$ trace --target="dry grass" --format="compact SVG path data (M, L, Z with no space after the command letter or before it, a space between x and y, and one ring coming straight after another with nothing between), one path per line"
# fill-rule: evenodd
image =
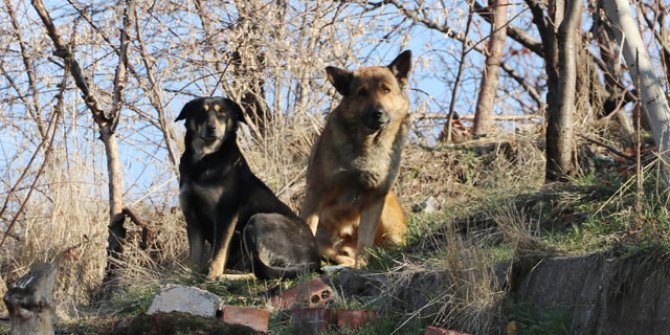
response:
M425 150L416 146L409 146L404 157L402 171L396 186L407 207L430 196L440 199L443 204L442 212L434 214L413 214L413 238L408 253L388 267L392 279L386 287L388 294L407 300L403 306L406 312L396 332L403 333L402 327L418 320L424 324L447 325L451 328L478 334L499 333L503 322L503 299L506 295L506 269L493 267L495 261L485 247L490 244L491 234L497 235L500 243L512 246L511 255L525 255L532 251L548 250L540 240L538 220L517 209L510 199L514 195L538 190L542 183L542 153L536 146L533 135L526 138L503 138L500 143L511 143L508 147L484 144L475 142L456 147ZM484 211L484 219L496 224L496 231L485 230L486 239L476 238L474 233L464 234L460 219ZM476 226L478 222L466 222L466 225Z
M43 194L34 197L19 223L19 230L14 232L20 239L10 239L3 248L5 250L0 257L5 281L12 282L27 272L33 262L46 261L57 263L59 270L59 287L56 297L59 302L58 315L62 317L75 314L78 305L90 302L89 295L99 284L102 278L106 255L105 249L100 247L106 245L106 218L104 202L97 200L87 179L93 171L85 168L85 161L70 156L69 170L65 165L49 164L43 178L45 184ZM57 151L53 153L56 157L65 154Z
M523 209L519 209L513 204L499 208L496 212L491 213L504 238L504 242L512 246L515 251L516 257L523 257L532 256L539 257L554 254L553 250L540 240L541 227L540 226L541 220L538 218L531 217L525 213Z

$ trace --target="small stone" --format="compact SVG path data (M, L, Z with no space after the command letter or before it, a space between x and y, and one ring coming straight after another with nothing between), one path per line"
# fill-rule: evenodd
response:
M424 213L431 214L436 213L440 211L442 207L440 203L436 198L431 196L425 200L419 203L414 205L412 208L413 212L418 213Z

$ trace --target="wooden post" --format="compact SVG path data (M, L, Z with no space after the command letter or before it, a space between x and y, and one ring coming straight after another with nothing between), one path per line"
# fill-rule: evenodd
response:
M55 305L54 292L56 284L57 273L57 269L55 265L48 263L40 263L32 267L31 271L13 284L5 295L3 300L9 310L11 322L11 335L53 335L54 331L55 313L54 314Z

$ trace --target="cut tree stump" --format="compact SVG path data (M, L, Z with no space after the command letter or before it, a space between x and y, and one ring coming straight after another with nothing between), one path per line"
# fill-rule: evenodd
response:
M55 265L48 263L40 263L32 267L29 273L22 277L13 284L4 296L3 300L9 311L11 322L11 335L50 335L54 334L55 308L54 290L56 285L57 269Z

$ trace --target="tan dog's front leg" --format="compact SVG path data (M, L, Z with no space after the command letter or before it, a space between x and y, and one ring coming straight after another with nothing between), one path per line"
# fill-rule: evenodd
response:
M230 242L234 233L237 222L237 216L235 216L224 229L226 230L219 232L220 231L215 232L215 236L216 240L213 247L213 251L214 253L207 278L210 280L215 280L224 274L224 268L227 261Z
M312 234L316 236L317 228L319 221L320 207L320 199L313 194L314 192L308 190L304 201L300 211L300 216L307 224L312 232Z
M362 210L359 226L356 257L356 267L364 267L367 263L367 253L368 249L372 248L374 243L376 230L380 222L380 218L385 205L385 195L378 196L370 202L368 206Z

